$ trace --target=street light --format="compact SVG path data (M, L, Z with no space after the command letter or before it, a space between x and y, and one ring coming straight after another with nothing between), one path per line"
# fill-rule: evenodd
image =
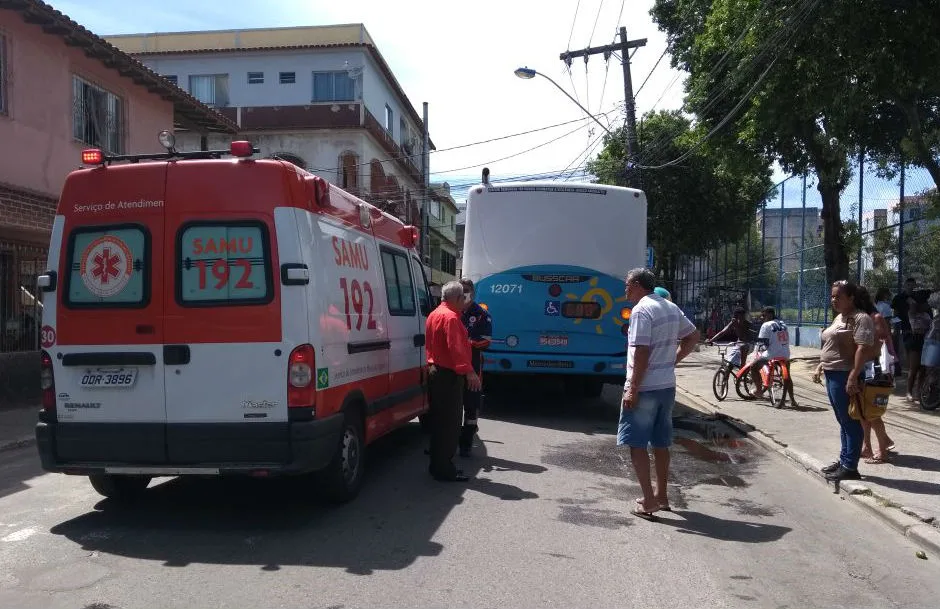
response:
M518 77L525 80L532 80L536 75L541 76L549 81L582 110L586 114L591 118L609 135L613 137L613 133L581 104L569 94L556 82L546 75L528 67L519 67L513 73Z

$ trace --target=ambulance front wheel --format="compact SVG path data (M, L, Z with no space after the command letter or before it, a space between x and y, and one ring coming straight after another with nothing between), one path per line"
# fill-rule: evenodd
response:
M110 474L94 474L89 476L90 483L96 491L104 497L121 501L132 500L141 496L148 486L151 480L151 476L118 475Z
M330 501L336 503L343 503L351 500L356 497L360 489L365 465L365 448L362 415L358 408L353 407L344 411L343 432L333 457L326 469L320 473L320 477L326 497Z

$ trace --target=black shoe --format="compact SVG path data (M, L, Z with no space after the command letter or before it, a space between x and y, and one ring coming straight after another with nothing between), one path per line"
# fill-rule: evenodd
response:
M444 482L465 482L469 480L468 476L465 475L461 470L457 470L455 473L447 475L441 476L432 474L433 480Z
M836 470L826 475L826 479L830 481L856 480L860 480L861 476L857 470L850 470L840 465Z
M829 474L835 472L840 466L840 462L836 461L829 465L821 468L821 472L825 474Z

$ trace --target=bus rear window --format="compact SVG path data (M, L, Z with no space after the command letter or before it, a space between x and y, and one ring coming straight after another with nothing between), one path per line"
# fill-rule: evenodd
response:
M579 318L596 319L601 316L601 307L599 303L593 302L566 302L562 304L562 316L569 318Z
M180 304L186 306L214 306L264 304L273 299L273 285L270 270L270 250L266 227L258 222L238 222L208 222L190 223L179 230L177 258L177 294Z
M64 305L70 308L101 308L144 307L149 303L149 273L150 259L149 234L144 227L138 225L101 226L76 228L70 235L67 250L67 273Z

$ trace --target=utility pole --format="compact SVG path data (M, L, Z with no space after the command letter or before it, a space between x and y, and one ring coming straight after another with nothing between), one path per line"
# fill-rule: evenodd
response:
M422 155L422 193L423 191L421 210L421 245L420 250L422 258L422 264L430 267L431 254L430 250L429 217L430 196L429 163L429 140L428 117L428 102L423 102L423 130Z
M621 26L619 30L620 41L607 45L587 48L579 51L567 51L560 54L560 58L570 68L572 58L584 57L586 62L588 57L602 53L606 61L614 51L619 51L622 56L626 118L626 140L625 177L628 186L639 186L639 180L634 178L633 164L635 163L639 149L636 126L636 110L633 92L632 79L630 64L630 50L647 45L647 39L628 40L626 28Z

